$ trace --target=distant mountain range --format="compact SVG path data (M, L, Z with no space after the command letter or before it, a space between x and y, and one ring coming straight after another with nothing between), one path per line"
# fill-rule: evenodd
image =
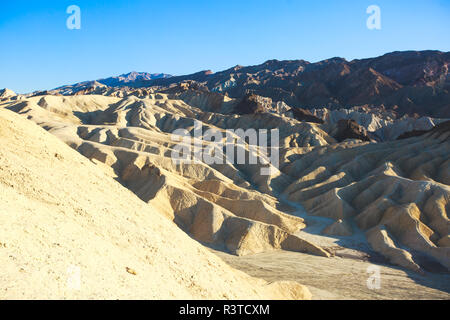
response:
M58 88L60 94L71 94L88 86L97 86L143 88L166 88L185 81L196 82L206 90L226 95L233 98L242 98L250 93L270 98L274 101L283 101L290 106L308 109L325 107L330 109L349 108L356 106L376 107L394 110L399 114L421 115L450 118L450 79L449 74L450 52L430 51L406 51L389 53L375 58L348 61L342 58L333 58L314 63L302 60L289 60L285 61L271 60L259 65L245 67L238 66L216 73L209 70L181 76L132 72L124 75Z
M158 73L136 72L135 71L115 77L111 77L104 79L97 80L97 82L101 83L105 85L115 87L113 86L118 86L131 85L138 82L145 81L149 81L159 79L166 79L172 77L172 75L162 73Z
M132 87L137 84L144 81L149 81L159 79L166 79L172 77L172 75L162 73L158 73L138 72L134 71L129 73L123 74L118 76L95 80L82 82L71 85L68 85L56 88L55 90L64 92L65 91L72 93L74 93L87 88L95 86L121 87L128 86Z

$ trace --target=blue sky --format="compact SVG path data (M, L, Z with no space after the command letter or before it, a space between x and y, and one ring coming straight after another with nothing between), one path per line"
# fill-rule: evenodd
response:
M308 1L296 0L198 0L182 1L174 0L120 1L116 0L18 1L3 1L0 13L0 88L7 87L20 93L53 88L61 85L111 76L133 71L162 72L177 75L208 69L218 71L237 65L252 65L261 63L269 59L304 59L312 62L338 56L348 59L371 57L398 50L423 50L427 49L450 51L450 0L339 0ZM81 30L69 30L66 26L67 15L66 8L70 5L78 5L81 9ZM374 4L381 8L381 30L369 30L366 26L367 15L366 8Z

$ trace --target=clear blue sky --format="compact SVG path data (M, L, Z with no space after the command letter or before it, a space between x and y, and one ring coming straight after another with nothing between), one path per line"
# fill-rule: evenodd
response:
M109 0L99 1L91 0L27 1L17 0L12 1L2 1L0 13L0 88L6 87L21 93L42 89L48 89L85 80L91 80L133 71L162 72L177 75L208 69L218 71L237 65L252 65L261 63L269 59L304 59L312 62L337 56L349 59L371 57L398 50L420 50L429 49L450 51L450 0L332 0L222 0L164 0L130 1ZM382 30L368 30L366 26L366 8L374 3L381 8ZM70 30L66 28L67 13L66 8L73 3L81 8L81 30Z

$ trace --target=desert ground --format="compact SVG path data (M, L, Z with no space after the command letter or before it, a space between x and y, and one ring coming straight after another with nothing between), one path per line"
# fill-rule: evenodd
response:
M361 300L386 299L393 300L442 299L446 300L450 299L450 280L448 275L429 273L422 275L391 266L353 258L344 258L340 257L324 258L297 252L290 252L281 250L241 257L229 254L223 251L210 249L232 267L243 271L252 276L270 281L280 280L293 281L304 284L311 291L313 300ZM368 289L367 280L370 275L367 271L368 267L374 265L380 266L381 283L379 289Z

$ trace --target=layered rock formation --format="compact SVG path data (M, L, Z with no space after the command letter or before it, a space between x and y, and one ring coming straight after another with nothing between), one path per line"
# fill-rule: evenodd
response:
M449 221L447 213L450 205L450 131L446 123L422 136L393 142L373 144L344 144L322 147L305 154L289 155L290 161L280 170L292 177L300 177L283 191L291 201L300 202L310 214L336 219L353 219L359 228L367 231L369 242L375 250L386 256L392 261L417 271L418 260L430 270L446 270L450 267L449 252L450 248L445 245L449 230ZM395 252L401 252L401 259L390 255L399 255ZM396 250L400 246L403 251Z
M331 110L324 108L312 110L312 114L324 121L324 130L329 132L335 128L340 120L350 120L355 122L366 130L370 138L377 141L388 141L395 140L399 137L408 132L421 131L423 132L431 129L439 123L447 121L449 119L444 119L425 117L412 117L405 115L400 118L397 112L381 109L354 107L355 108L345 109Z

